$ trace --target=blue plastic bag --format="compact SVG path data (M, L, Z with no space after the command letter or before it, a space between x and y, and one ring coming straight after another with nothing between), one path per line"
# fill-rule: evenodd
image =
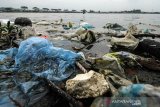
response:
M72 74L76 72L75 67L75 61L81 59L81 55L65 49L54 47L51 42L43 38L36 37L32 37L28 39L22 42L21 42L20 46L18 50L18 53L15 58L16 65L20 67L21 68L33 73L36 76L43 77L50 80L55 81L61 81L67 78Z
M5 50L1 50L0 53L0 62L4 64L0 64L0 70L1 72L4 71L2 72L9 71L15 71L13 70L17 69L11 66L10 65L11 61L14 60L15 57L18 51L18 49L16 48L12 48Z
M7 58L7 57L12 58L14 59L18 51L18 49L16 48L12 48L5 50L1 50L0 53L0 61L2 61Z

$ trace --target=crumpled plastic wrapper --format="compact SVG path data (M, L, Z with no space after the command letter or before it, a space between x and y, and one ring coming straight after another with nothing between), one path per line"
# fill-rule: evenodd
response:
M124 38L120 38L112 37L111 41L111 45L114 46L120 46L128 49L133 50L138 46L139 42L139 40L134 37L131 33L127 33L127 34Z

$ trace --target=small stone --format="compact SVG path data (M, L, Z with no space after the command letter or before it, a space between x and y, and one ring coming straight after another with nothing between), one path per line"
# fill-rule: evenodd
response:
M78 74L75 78L71 79L70 79L66 82L66 86L67 92L71 95L76 98L82 98L97 97L102 95L108 91L109 89L108 83L106 81L103 75L94 71L90 70L92 71L87 72L89 73L83 74Z

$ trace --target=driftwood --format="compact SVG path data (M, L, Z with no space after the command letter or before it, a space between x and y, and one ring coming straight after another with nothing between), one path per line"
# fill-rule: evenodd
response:
M53 91L57 92L57 93L68 101L74 106L72 107L81 107L80 103L78 102L72 97L61 89L52 82L48 80L45 79L45 80L49 85Z

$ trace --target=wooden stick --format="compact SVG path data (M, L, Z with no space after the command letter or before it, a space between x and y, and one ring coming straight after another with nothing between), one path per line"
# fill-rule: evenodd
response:
M82 72L83 70L83 73L87 73L88 71L78 62L76 62L76 64L79 68Z
M57 92L58 94L70 102L73 106L74 107L81 107L79 102L78 102L72 97L61 89L53 83L53 82L46 79L44 80L47 81L47 82L53 91Z
M135 78L138 85L140 83L137 75L135 75Z

